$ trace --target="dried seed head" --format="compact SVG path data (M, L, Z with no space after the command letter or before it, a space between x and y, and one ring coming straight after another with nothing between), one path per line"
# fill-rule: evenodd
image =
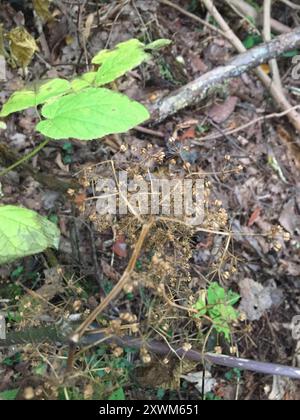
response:
M143 363L147 364L151 363L152 360L150 355L148 354L146 355L141 358L143 362Z
M123 290L126 294L128 293L132 293L133 291L133 285L131 284L126 284L125 286L124 284Z
M273 244L273 247L276 252L280 252L282 249L282 245L279 241L275 241Z
M35 397L35 393L33 388L32 387L29 387L25 388L25 389L23 394L25 399L26 400L31 400Z
M223 352L222 347L218 346L217 346L216 346L214 350L216 354L222 354L222 350Z
M119 347L116 347L113 352L113 355L117 358L118 358L123 355L123 348Z
M120 152L124 153L128 150L128 146L124 144L122 144L120 148Z
M186 352L190 351L192 349L192 345L189 343L184 343L182 347L182 349Z

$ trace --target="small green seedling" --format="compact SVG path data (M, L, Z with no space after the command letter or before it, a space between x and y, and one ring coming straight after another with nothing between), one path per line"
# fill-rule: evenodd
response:
M213 281L206 292L201 294L194 307L198 312L195 317L202 317L207 315L211 318L214 328L218 333L222 333L229 342L230 340L231 324L237 320L240 314L232 307L240 300L240 296L232 291L231 290L227 291L217 283Z

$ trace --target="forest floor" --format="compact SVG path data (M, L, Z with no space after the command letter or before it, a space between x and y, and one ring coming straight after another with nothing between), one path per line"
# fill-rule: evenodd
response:
M239 356L254 360L300 367L300 342L293 338L293 318L300 314L300 204L299 159L287 145L300 143L300 136L285 116L277 118L278 107L254 73L250 71L221 85L207 99L159 123L154 121L124 134L108 136L101 140L85 141L73 140L51 141L28 163L34 172L29 173L21 165L2 177L0 185L1 203L19 205L36 211L58 224L61 232L60 249L28 257L0 268L0 312L6 316L6 329L12 333L24 332L23 341L0 351L0 399L149 399L172 400L207 399L275 399L300 400L299 381L209 365L203 382L203 364L175 356L173 349L179 347ZM4 103L11 93L27 84L56 77L69 79L90 69L91 58L99 51L135 37L146 43L162 38L170 39L173 43L156 54L152 60L117 81L114 88L147 106L212 69L223 64L237 54L229 42L200 23L197 18L209 21L205 7L197 0L174 0L170 2L147 0L52 1L46 12L33 6L31 1L1 1L0 16L0 31L7 33L22 24L35 39L39 48L25 71L14 64L5 40L6 63L0 61L0 102ZM95 186L100 179L113 176L115 170L127 171L131 176L146 176L151 173L181 177L197 173L204 181L207 202L205 207L206 229L193 229L181 223L161 221L152 226L144 242L128 284L96 320L107 336L140 337L142 342L139 349L110 342L89 346L84 344L75 355L72 371L65 375L68 352L68 343L36 337L31 341L35 330L66 324L70 328L84 320L113 288L124 273L139 237L143 221L134 215L102 218L96 215ZM235 308L241 313L230 326L229 340L213 326L208 316L201 318L190 311L216 283L226 293L238 293L241 298ZM33 150L44 138L34 131L36 112L31 109L6 118L7 130L1 130L0 144L22 156ZM214 3L248 49L262 41L260 24L246 19L225 1L219 0ZM298 53L294 51L277 60L286 95L293 106L299 102L300 80L294 80L292 58ZM300 11L280 0L272 5L272 17L291 29L300 25ZM143 343L157 340L168 345L170 352L162 356L149 352ZM260 0L247 1L259 12L263 4ZM42 174L52 180L51 187L33 174ZM62 193L59 181L71 186ZM0 170L7 166L0 157ZM269 74L269 66L263 65L264 71Z

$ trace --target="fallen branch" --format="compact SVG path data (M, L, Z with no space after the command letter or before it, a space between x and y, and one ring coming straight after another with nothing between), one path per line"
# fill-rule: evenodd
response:
M255 71L261 81L269 91L273 99L282 111L289 110L293 107L289 102L281 89L276 86L262 68L258 67ZM233 45L239 53L246 53L247 51L240 39L236 36L222 16L216 8L212 0L198 0L204 3L207 9L224 31L226 31L230 36L232 45ZM300 28L296 28L293 33L278 37L275 41L278 40L278 53L281 48L287 48L286 51L290 50L289 42L296 47L300 44L299 40ZM298 132L300 132L300 116L296 110L292 110L287 115L291 123ZM266 43L267 49L268 51L272 43ZM274 56L270 56L270 59L275 58L281 54ZM294 35L288 41L289 35ZM282 40L282 43L279 41Z
M150 108L151 115L153 120L159 122L187 107L198 103L208 96L209 92L225 81L231 78L238 77L244 73L274 58L278 57L283 53L296 48L300 45L300 27L290 33L279 36L270 42L262 44L254 48L235 57L226 65L218 67L203 75L162 99L152 105ZM300 133L300 117L297 111L291 106L287 100L272 82L270 78L264 73L262 69L257 69L258 74L263 83L268 87L273 98L280 107L282 111L290 110L287 115L294 126ZM240 49L245 48L239 39L240 46L236 40L235 47Z
M202 353L192 349L187 351L180 347L173 351L180 357L202 363L206 361L215 365L241 369L274 376L284 376L296 379L300 379L300 370L299 368L251 360L211 353ZM9 332L5 340L0 340L0 348L15 345L24 345L30 342L33 344L50 343L58 343L56 342L66 343L68 340L69 331L72 325L68 325L47 327L31 328L25 331ZM120 336L108 336L103 332L97 332L92 330L90 333L82 337L82 340L78 343L81 347L86 346L95 346L100 343L105 344L113 343L119 346L139 349L144 348L151 352L165 356L170 355L170 346L155 340L149 341L128 336L118 337Z

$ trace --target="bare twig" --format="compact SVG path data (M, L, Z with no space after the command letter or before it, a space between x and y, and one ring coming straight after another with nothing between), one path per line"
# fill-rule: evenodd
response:
M232 130L224 131L224 133L215 134L213 135L209 135L193 140L193 143L196 144L202 143L203 141L214 140L227 136L232 135L245 130L253 125L254 125L262 121L263 121L276 118L280 118L287 115L291 110L295 110L300 109L300 105L296 105L290 109L282 112L280 113L274 113L257 118Z
M65 193L70 189L79 190L79 185L75 180L69 181L63 181L57 178L52 175L45 174L40 172L31 166L26 160L28 159L28 155L22 158L13 150L4 143L0 142L0 162L1 166L5 166L10 165L9 170L12 170L12 165L15 169L17 167L26 173L32 176L35 180L48 187L49 189ZM5 168L2 173L2 176L6 174L9 171Z
M299 368L270 363L256 361L237 357L233 357L211 353L202 353L198 351L192 350L187 351L183 348L174 349L177 355L181 358L185 358L202 363L204 360L216 365L232 368L237 368L242 370L246 370L269 375L280 376L284 376L296 379L300 379L300 370ZM148 341L141 339L137 339L130 337L115 337L108 340L113 342L122 347L129 347L138 348L145 347L152 352L163 355L167 355L171 352L169 346L158 341ZM103 338L103 334L98 336L94 334L91 338L96 341ZM85 337L90 341L89 336Z
M250 371L275 376L283 376L295 379L300 379L300 369L295 367L263 362L211 353L206 353L191 349L187 351L183 347L175 348L156 340L147 341L146 339L135 338L128 336L108 336L104 330L92 330L84 336L79 344L81 346L93 347L102 343L113 343L119 346L139 349L143 347L154 353L162 355L169 355L171 351L181 359L187 359L202 363L206 361L216 365ZM34 343L51 342L66 342L68 333L70 326L65 325L61 326L56 325L51 327L40 327L30 328L25 331L8 332L5 340L0 339L0 348L12 345L22 345L30 342ZM121 329L131 328L133 324L121 326Z
M264 4L263 8L264 12L264 20L263 33L264 41L266 42L270 42L272 38L271 33L271 12L272 0L264 0ZM277 87L282 91L282 86L280 74L278 64L276 59L273 59L269 61L269 63L273 78L273 80Z
M236 9L246 18L251 18L258 26L260 19L260 15L258 11L251 5L243 0L226 0L226 1L229 5L234 7ZM274 19L271 19L271 26L273 31L279 33L279 34L283 33L287 33L291 32L291 28Z
M222 31L205 20L194 14L189 12L183 8L169 0L157 0L162 4L168 6L178 11L182 14L196 21L206 27L210 29L214 32L226 37L226 34Z
M300 5L298 5L289 0L278 0L280 1L286 5L294 10L300 10Z
M134 251L127 267L125 271L119 281L109 294L104 298L100 304L87 318L77 329L71 338L71 342L78 343L81 337L82 337L86 330L105 308L109 305L112 300L116 298L123 289L130 277L135 268L136 262L138 257L140 253L145 240L154 222L149 222L143 226L140 236L136 244Z

